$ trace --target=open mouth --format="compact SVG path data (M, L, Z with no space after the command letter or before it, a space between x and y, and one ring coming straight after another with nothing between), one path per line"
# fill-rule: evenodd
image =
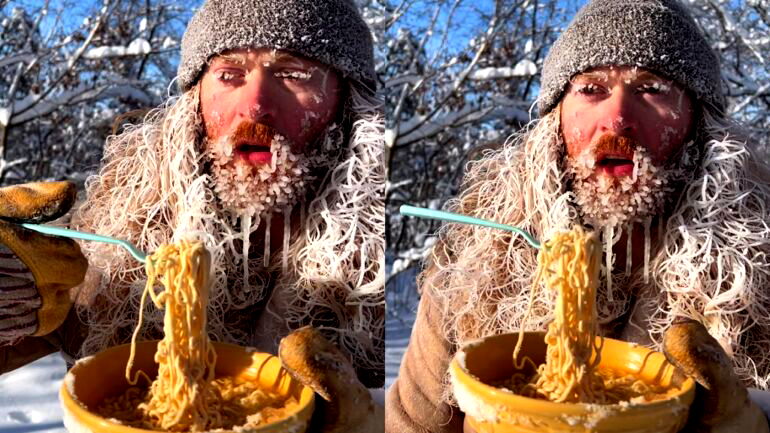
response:
M596 168L601 172L613 176L630 176L633 174L634 164L633 160L625 156L615 155L604 155L596 159Z
M270 145L264 145L246 142L239 142L235 148L235 153L243 160L251 164L266 164L271 162L272 156Z

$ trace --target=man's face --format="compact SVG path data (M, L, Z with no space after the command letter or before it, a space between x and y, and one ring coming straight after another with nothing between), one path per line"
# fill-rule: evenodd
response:
M597 225L615 224L642 219L659 212L670 191L667 185L692 128L692 107L690 99L684 90L671 81L642 69L627 67L600 67L581 74L573 78L561 103L561 131L567 154L567 170L571 176L579 205L590 223Z
M335 71L321 63L276 50L266 49L240 49L227 52L212 59L200 82L200 101L206 136L206 152L211 160L216 192L227 206L236 211L263 211L275 205L288 206L304 191L304 184L312 180L310 173L322 163L320 143L331 126L339 110L340 102L340 81Z
M238 49L213 58L201 80L200 97L202 113L208 139L214 141L235 130L241 122L247 121L265 124L273 128L290 142L294 152L301 152L317 139L338 112L340 87L338 74L329 67L315 61L299 57L282 51L262 48L258 49Z

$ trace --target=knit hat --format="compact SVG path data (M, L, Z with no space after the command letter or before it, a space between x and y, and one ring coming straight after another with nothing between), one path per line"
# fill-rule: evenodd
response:
M184 91L188 90L199 78L208 60L213 56L231 49L251 47L256 48L265 47L286 50L320 62L335 68L346 78L359 81L372 91L376 88L375 79L372 37L353 0L207 0L190 21L182 40L180 64L178 70L178 85Z
M710 105L723 112L726 104L722 89L719 62L692 17L684 6L675 0L592 0L580 10L567 29L553 45L543 65L541 88L538 105L541 115L546 114L558 103L570 79L575 75L595 67L612 65L619 66L636 66L650 70L676 82L692 92L700 102Z

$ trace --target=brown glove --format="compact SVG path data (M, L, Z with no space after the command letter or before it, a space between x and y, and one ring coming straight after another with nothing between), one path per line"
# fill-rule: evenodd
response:
M52 182L48 183L32 183L0 188L0 345L13 343L24 337L46 335L62 324L72 304L68 290L82 282L87 268L87 262L78 245L71 239L49 236L25 229L17 224L23 222L39 223L55 219L65 214L74 203L76 192L74 184L67 182Z
M695 400L690 410L690 417L685 432L720 433L736 432L743 433L770 433L766 416L759 407L750 400L747 389L743 386L733 370L731 360L718 343L700 322L689 319L679 319L665 334L663 344L664 353L669 361L681 369L698 383Z
M365 433L384 432L384 408L373 401L369 392L359 381L354 369L344 354L312 327L304 327L293 332L281 340L278 354L283 365L295 379L314 390L324 401L319 401L310 431L328 433Z

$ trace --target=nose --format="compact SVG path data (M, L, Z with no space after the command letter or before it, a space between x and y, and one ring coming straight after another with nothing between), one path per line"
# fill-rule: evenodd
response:
M599 126L602 133L611 132L621 136L629 136L637 131L637 123L633 105L634 103L632 93L619 85L604 102L604 111L602 120Z
M275 100L271 95L273 88L269 76L267 72L257 68L247 76L245 85L241 87L238 102L239 106L238 111L240 117L256 122L264 123L268 123L276 118L275 107Z

